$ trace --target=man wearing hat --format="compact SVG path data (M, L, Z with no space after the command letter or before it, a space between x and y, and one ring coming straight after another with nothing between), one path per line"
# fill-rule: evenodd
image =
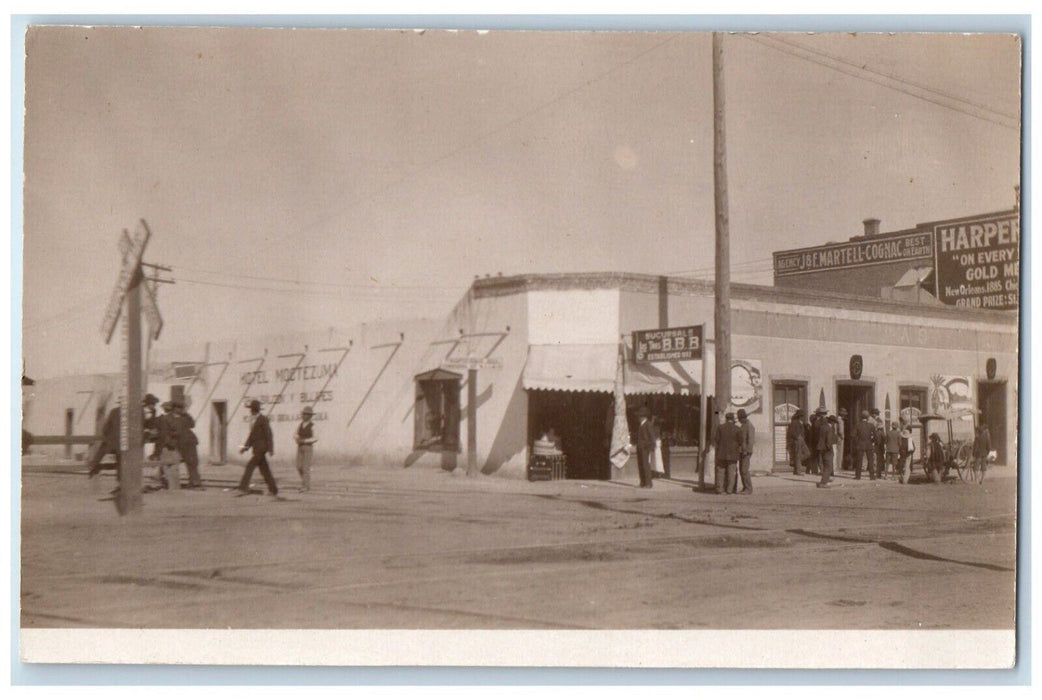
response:
M803 461L807 455L805 426L802 420L804 413L802 409L798 409L792 416L791 420L786 429L786 444L790 457L790 464L793 468L793 472L798 475L803 474Z
M827 414L827 410L823 407L819 407L815 410L811 420L811 428L807 440L808 446L811 451L811 460L809 469L809 473L814 474L820 474L822 466L822 452L820 434L826 420Z
M156 396L147 392L142 400L143 408L143 439L145 443L154 443L158 434L156 428L155 423L157 416L157 406L160 400Z
M107 415L101 431L102 437L101 442L92 446L88 463L89 467L88 476L90 478L99 473L101 468L101 461L109 454L114 454L116 461L118 478L119 474L120 454L121 413L120 408L117 404ZM154 423L156 397L151 394L146 394L142 401L144 441L148 442L154 439L150 432L150 418Z
M886 463L886 439L887 425L882 416L878 408L870 409L871 419L874 423L875 431L875 459L876 473L877 477L885 479L887 470Z
M855 470L855 479L860 480L862 468L863 459L867 459L869 475L871 480L876 480L875 451L875 440L876 426L870 419L868 411L862 411L860 420L854 428L852 439L852 454Z
M847 426L848 413L846 409L841 407L838 411L837 421L832 427L835 429L837 440L835 462L835 469L843 470L844 466Z
M653 488L651 462L655 447L655 434L652 422L650 418L650 411L647 407L642 405L635 411L639 421L637 432L637 446L638 468L641 488Z
M718 426L714 437L715 459L715 490L717 494L727 493L732 494L737 491L737 464L741 455L741 431L735 423L735 413L727 412L723 423Z
M822 465L821 478L817 485L820 488L827 488L832 480L834 468L834 452L837 439L835 427L838 423L837 417L833 415L822 419L819 429L818 444Z
M740 442L739 473L742 483L742 489L740 493L748 495L753 493L753 489L750 471L750 464L755 442L755 430L744 409L738 409L737 416L739 422Z
M162 404L163 414L155 418L155 427L156 433L155 446L151 459L158 462L159 470L159 477L163 488L179 488L179 477L175 468L182 460L178 445L178 424L174 411L175 405L173 401L167 401Z
M272 496L278 496L278 488L266 458L268 454L274 455L272 431L267 417L260 413L261 403L255 399L250 402L249 407L253 417L250 432L239 453L243 453L252 448L252 455L246 466L242 477L238 485L238 490L244 494L249 493L250 481L255 468L259 468Z
M302 410L302 420L295 434L295 439L298 446L296 465L302 483L300 491L305 492L310 490L310 472L313 454L313 444L318 440L314 436L312 417L315 411L308 405Z
M171 422L173 426L176 446L182 460L185 464L189 475L189 484L188 488L198 490L203 488L198 468L199 463L197 450L198 440L193 430L195 425L194 420L185 410L184 402L180 399L173 402L173 415Z

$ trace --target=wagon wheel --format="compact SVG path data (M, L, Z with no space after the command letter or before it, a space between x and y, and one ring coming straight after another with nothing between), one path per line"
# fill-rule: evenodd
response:
M976 467L976 463L972 456L971 450L969 444L963 443L958 447L955 457L956 466L961 480L970 483L976 483L978 474Z

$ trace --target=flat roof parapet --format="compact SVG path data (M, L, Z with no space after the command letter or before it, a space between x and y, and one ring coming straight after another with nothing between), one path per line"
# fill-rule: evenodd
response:
M578 273L558 273L530 274L478 279L473 282L471 289L475 299L506 296L534 291L554 290L559 291L609 289L631 292L654 294L659 293L664 279L668 294L696 296L714 296L714 284L710 281L682 277L620 272L582 272ZM922 305L907 301L890 300L877 297L807 289L742 283L731 283L732 299L768 302L841 309L870 311L949 319L957 318L994 323L998 325L1016 325L1020 314L1016 311L998 311Z

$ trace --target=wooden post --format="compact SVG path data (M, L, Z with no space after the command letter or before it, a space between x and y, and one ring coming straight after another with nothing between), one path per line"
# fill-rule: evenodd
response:
M467 476L474 476L477 472L477 461L476 448L477 440L476 431L477 409L477 369L472 367L468 369L468 375L467 438Z
M124 368L126 385L124 404L121 409L121 419L125 428L126 442L121 445L122 451L120 463L120 486L117 505L121 515L138 514L142 511L142 458L143 418L141 409L142 393L141 295L142 277L140 266L135 272L126 297L125 308L127 333L126 344L126 364Z
M698 486L700 490L704 488L708 456L708 442L711 437L706 430L707 411L709 410L708 397L708 370L707 366L708 354L708 345L713 342L709 337L703 337L701 368L701 383L699 403L699 444L700 448L698 470ZM702 334L705 336L705 327Z
M729 285L730 281L729 252L729 220L727 188L722 36L714 31L712 39L713 71L714 137L714 195L716 228L714 333L716 344L716 359L714 392L716 408L715 422L719 422L721 414L725 412L730 403L731 393L731 350Z

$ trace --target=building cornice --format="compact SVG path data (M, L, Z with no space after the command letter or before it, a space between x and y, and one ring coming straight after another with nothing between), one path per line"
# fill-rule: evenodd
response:
M471 289L474 299L504 296L535 291L562 291L608 289L639 293L658 294L664 286L668 294L682 296L714 296L714 286L712 282L687 278L620 272L592 272L588 273L563 273L529 274L478 279L474 281ZM1015 326L1020 319L1017 311L987 311L919 305L915 303L827 291L809 290L799 288L731 283L731 299L816 307L955 320L964 320L1000 326Z

